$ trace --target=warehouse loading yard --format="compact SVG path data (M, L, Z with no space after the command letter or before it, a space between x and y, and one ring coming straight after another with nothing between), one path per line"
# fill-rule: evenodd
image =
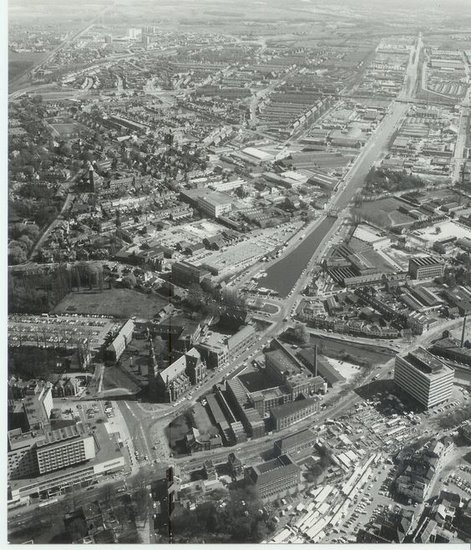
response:
M471 324L471 195L469 161L470 32L464 12L441 6L429 11L414 0L403 10L391 3L337 1L328 8L307 2L271 6L180 1L174 6L89 3L86 14L57 0L54 11L41 2L25 7L13 3L9 11L8 200L8 539L10 543L450 543L471 541Z

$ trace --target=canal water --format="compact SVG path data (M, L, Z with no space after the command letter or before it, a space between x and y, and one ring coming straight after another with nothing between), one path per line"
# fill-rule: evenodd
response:
M326 235L334 224L337 218L328 216L316 228L312 230L294 250L274 264L266 270L267 276L259 280L259 286L277 291L280 297L286 297L293 287Z

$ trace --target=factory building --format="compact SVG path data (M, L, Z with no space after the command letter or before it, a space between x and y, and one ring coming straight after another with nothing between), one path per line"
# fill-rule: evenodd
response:
M443 276L445 267L443 261L437 258L430 256L425 257L411 258L409 261L409 273L412 279L417 280L434 278Z

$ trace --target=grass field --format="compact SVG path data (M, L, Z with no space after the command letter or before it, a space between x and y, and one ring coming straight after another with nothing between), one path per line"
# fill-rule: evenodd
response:
M389 197L369 202L365 202L358 210L365 218L372 221L382 227L392 227L404 224L410 224L414 222L414 219L406 214L399 211L398 208L404 203L402 203L393 197Z
M153 318L160 310L160 309L168 304L166 299L159 296L148 294L144 294L134 290L128 289L113 289L101 291L71 292L54 308L53 313L70 313L110 315L115 317L128 318L134 316L147 319Z
M72 134L79 129L78 125L74 123L54 123L56 124L51 124L52 128L57 131L61 138L62 137L67 136Z
M17 53L9 50L8 55L8 75L10 81L14 79L35 65L48 54L46 53L34 53L30 52L22 53Z
M116 395L130 395L138 393L141 389L123 370L118 367L111 366L105 368L103 379L103 390L116 390Z

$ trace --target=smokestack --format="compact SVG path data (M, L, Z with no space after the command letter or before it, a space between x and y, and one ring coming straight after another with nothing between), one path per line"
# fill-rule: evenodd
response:
M317 345L314 345L313 356L314 362L313 360L314 366L314 376L316 376L318 375L317 370Z
M464 346L465 334L466 325L467 315L465 315L463 321L462 333L461 342L461 348L465 347Z

